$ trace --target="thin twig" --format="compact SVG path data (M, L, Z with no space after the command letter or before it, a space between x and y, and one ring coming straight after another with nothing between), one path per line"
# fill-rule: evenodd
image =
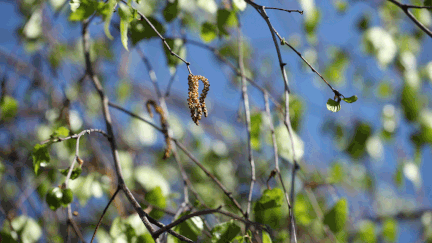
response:
M186 61L177 54L174 52L173 52L171 48L166 41L166 38L161 35L155 27L148 19L147 17L143 15L140 11L136 10L138 14L141 18L145 20L145 22L149 25L162 41L167 48L170 52L170 54L174 56L183 62L187 65L187 68L190 74L192 74L192 73L189 66L190 66L190 62L188 62ZM128 3L124 0L121 1L126 4Z
M119 186L125 193L128 199L138 213L142 221L149 232L152 233L154 232L154 228L150 223L147 217L148 216L143 210L125 184L120 164L114 132L113 131L111 117L108 104L109 102L108 98L105 94L101 84L98 78L94 72L92 66L90 56L90 44L89 40L90 36L88 30L88 20L84 20L82 28L83 46L86 68L86 72L92 81L101 99L103 114L106 125L107 132L115 167Z
M432 31L427 28L415 18L415 17L409 10L410 8L425 9L432 9L432 6L421 6L409 5L401 3L395 0L387 0L389 1L397 6L402 9L405 14L424 32L432 38Z
M108 203L104 209L100 218L97 225L96 226L94 233L92 237L91 242L92 243L96 235L98 229L101 223L103 218L109 207L111 203L115 198L118 192L120 191L120 187L118 187L113 195L110 199Z
M73 219L72 214L71 206L70 203L67 207L67 211L68 217L67 223L68 225L70 224L77 235L83 243L87 242L85 241L83 236L76 223ZM70 239L70 234L68 234L68 239Z
M285 11L290 13L292 12L296 12L302 14L303 14L303 11L299 10L289 10L280 8L272 7L265 7L265 9L276 10Z
M249 0L246 0L247 3L254 7L259 14L260 14L267 24L272 36L273 41L275 46L282 75L284 82L285 87L284 91L285 95L285 108L284 125L286 126L291 141L291 145L293 158L292 183L291 184L291 196L290 201L291 207L289 211L290 217L290 224L291 242L297 243L296 229L295 221L292 208L294 205L294 199L295 191L294 193L295 186L294 184L296 172L298 168L298 164L296 158L294 143L293 134L291 123L289 115L289 96L290 92L288 84L288 80L285 68L283 67L287 64L283 62L280 49L276 37L274 29L265 10L265 7L256 4Z
M245 115L245 123L247 132L248 150L248 160L250 164L251 168L251 177L250 188L248 198L246 213L246 218L248 218L250 214L250 210L251 206L253 190L255 181L256 180L255 175L255 165L253 155L251 137L251 123L249 103L249 99L247 91L247 87L245 77L245 75L242 48L242 40L241 25L240 20L238 15L238 26L237 30L238 34L238 53L239 57L238 58L242 88L242 95L244 107Z
M154 236L157 238L159 235L176 226L193 217L198 216L210 214L212 214L218 211L223 206L221 206L216 209L208 209L196 212L186 215L185 215L171 223L159 229L155 232L154 231Z

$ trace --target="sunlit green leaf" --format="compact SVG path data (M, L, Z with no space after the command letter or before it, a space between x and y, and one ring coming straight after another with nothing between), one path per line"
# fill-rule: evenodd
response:
M111 19L113 15L113 13L117 4L117 1L115 0L108 0L108 2L103 4L104 10L103 16L104 14L104 30L107 37L112 40L113 38L113 37L110 32L109 27L110 27Z
M266 231L262 231L262 242L265 243L272 243L272 240L270 236Z
M246 9L247 5L245 1L243 0L233 0L232 2L233 4L236 8L237 9L241 11L244 11Z
M215 25L208 22L204 22L201 27L201 35L200 35L202 39L206 42L210 42L217 37L217 28Z
M33 165L35 174L38 175L40 167L45 167L50 161L50 157L49 152L47 146L47 144L36 144L34 147L32 155L33 161Z
M260 198L256 203L254 209L255 211L264 210L276 207L280 207L283 203L283 193L281 189L279 188L275 188L273 189L266 189L263 193L263 194Z
M70 131L69 130L69 129L63 126L58 128L54 131L54 132L52 136L53 137L66 137L68 136Z
M82 0L78 1L74 0L75 4L78 2L79 6L78 8L74 8L78 5L74 5L71 2L71 9L76 11L72 11L70 15L69 16L69 20L72 21L82 21L90 17L97 9L98 5L97 1L93 0Z
M132 12L130 8L126 5L121 3L119 5L118 11L120 18L120 28L121 40L123 45L126 50L128 50L128 43L127 45L128 37L128 28L130 23L133 19Z
M387 218L383 223L382 228L382 235L385 241L388 242L396 242L398 233L397 235L398 228L397 221L391 218Z
M325 214L324 219L324 224L328 225L331 230L336 233L340 231L345 227L347 219L348 219L348 203L346 198L342 198L334 205L332 209Z
M341 108L340 101L338 102L331 99L328 99L326 106L327 106L327 109L333 112L338 112Z
M342 164L343 163L337 162L336 162L332 164L330 168L329 178L328 179L330 183L339 183L343 181L346 174L346 173Z
M226 35L228 35L227 29L228 27L232 27L237 25L237 18L235 13L236 12L225 9L219 9L217 12L217 24L219 31L219 33Z
M160 187L158 186L145 194L145 200L151 204L163 209L167 206L166 198L164 196ZM150 216L156 219L159 219L163 217L164 213L165 212L155 209L153 209L150 214Z
M198 238L202 233L202 231L204 227L204 223L201 218L196 216L189 219L175 227L175 231L194 241L194 242L198 240ZM179 216L179 218L188 214L189 213L184 213ZM176 241L180 243L180 241L176 240Z
M8 121L15 117L17 113L18 109L18 101L12 97L7 95L5 96L4 96L2 101L0 104L1 116L1 120Z
M62 196L61 200L62 204L66 205L70 204L73 200L73 193L71 189L67 188L62 190Z
M362 241L360 242L371 243L376 243L377 241L377 239L375 231L376 226L375 226L374 222L367 220L365 220L360 223L360 228L358 232L358 236L357 237Z
M251 115L251 138L252 148L256 150L259 150L261 147L261 143L260 138L262 122L262 114L260 113L255 113Z
M241 232L241 228L236 224L234 220L231 220L231 221L219 224L214 227L211 231L212 236L211 241L213 243L224 243L229 242L232 240Z
M298 224L306 226L310 225L315 218L315 213L312 206L310 202L307 198L304 193L299 193L296 198L296 200L294 206L294 212L295 218Z
M342 100L348 103L354 103L358 99L356 95L346 98L342 98Z

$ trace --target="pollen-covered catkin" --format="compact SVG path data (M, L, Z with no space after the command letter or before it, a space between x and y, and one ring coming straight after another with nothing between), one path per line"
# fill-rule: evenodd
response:
M207 117L207 110L205 102L205 99L209 90L209 84L208 79L202 76L198 75L194 75L190 74L188 77L188 105L191 112L191 117L195 124L199 126L199 121L202 117L202 113L204 113L204 116ZM204 87L200 97L199 96L199 80L203 81Z
M167 122L163 109L153 100L148 100L146 104L146 106L150 116L153 117L153 114L151 110L151 106L153 106L155 110L160 116L160 122L162 127L162 131L164 134L165 138L166 146L163 159L165 159L169 157L170 156L171 148L171 143L170 138L168 134L168 127Z

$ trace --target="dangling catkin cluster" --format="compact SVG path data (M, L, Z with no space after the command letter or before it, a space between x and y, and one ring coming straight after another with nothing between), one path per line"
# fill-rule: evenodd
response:
M165 151L163 159L169 158L171 149L171 144L170 139L168 133L168 127L166 118L162 108L158 105L156 103L154 100L148 100L146 104L146 106L150 116L151 117L153 118L153 114L151 110L151 106L153 106L155 110L160 116L160 121L162 128L162 132L164 133L166 145Z
M193 121L194 121L196 125L199 125L199 121L202 117L202 113L204 113L204 116L207 117L207 110L205 102L205 99L209 90L210 85L208 79L202 76L189 74L188 79L188 85L189 89L188 96L188 103L191 113L191 117ZM199 92L199 80L203 81L204 87L201 94L201 95L198 100Z

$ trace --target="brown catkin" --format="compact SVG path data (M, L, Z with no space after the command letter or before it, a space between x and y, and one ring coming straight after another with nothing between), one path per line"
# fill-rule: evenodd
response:
M203 112L205 117L207 117L207 110L205 102L205 99L209 90L209 84L208 79L202 76L198 75L194 75L190 74L188 77L188 105L191 112L191 117L195 124L199 126L199 120L201 120ZM199 80L203 81L204 87L200 97L199 96Z
M151 106L153 106L155 110L160 116L160 122L162 127L162 131L164 134L165 138L166 146L163 159L169 158L171 150L171 143L170 138L168 134L168 126L166 118L162 108L153 100L148 100L146 104L146 106L150 116L153 117L153 114L151 110Z

